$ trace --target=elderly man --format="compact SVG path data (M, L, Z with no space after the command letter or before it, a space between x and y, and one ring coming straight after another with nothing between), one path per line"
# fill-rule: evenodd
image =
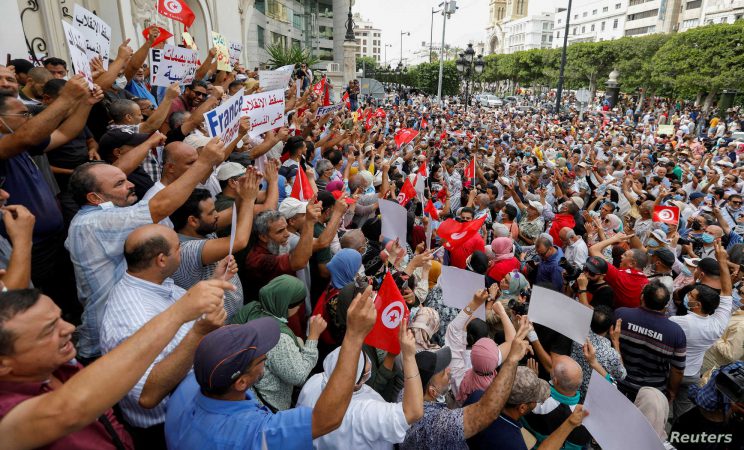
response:
M171 277L181 263L180 243L177 234L172 230L161 225L151 224L136 228L127 238L124 245L124 254L127 264L127 271L112 289L103 314L100 333L101 350L104 354L110 352L154 317L182 298L187 291L175 285ZM196 347L202 338L223 324L227 314L223 307L193 323L184 324L129 393L121 400L120 405L125 419L131 425L130 429L137 447L148 445L165 446L163 426L168 395L186 375L190 369ZM222 280L228 265L226 259L215 272L214 279Z
M423 350L415 355L424 392L424 416L408 430L405 441L401 445L401 450L424 449L434 450L441 449L468 449L466 440L480 432L497 419L511 392L518 363L525 355L529 344L524 340L531 328L528 320L524 316L508 354L495 377L479 401L461 408L449 409L446 405L444 398L450 387L450 371L448 367L451 360L451 352L448 346L435 352ZM484 290L475 295L487 295Z
M468 447L472 450L499 448L505 450L527 450L525 440L521 432L523 425L522 418L535 408L537 404L545 402L550 396L551 391L548 383L538 378L534 371L525 366L518 366L511 393L498 418L484 430L467 440ZM552 433L543 442L541 448L557 449L561 447L571 433L580 426L583 419L587 414L583 410L582 405L577 405L571 415ZM478 390L469 396L465 403L467 405L477 402L482 398L484 391Z
M313 235L315 223L321 219L321 204L307 204L304 223L301 228L299 240L292 251L287 251L291 234L285 217L279 211L264 211L257 216L254 223L254 230L257 240L246 256L245 267L241 272L241 281L246 290L246 298L253 299L258 298L258 291L272 279L283 274L292 274L306 267L312 255L314 239Z
M85 306L78 344L82 358L92 359L100 355L98 339L100 322L106 302L113 286L124 274L126 265L123 253L124 241L131 231L142 225L160 222L184 203L199 181L211 173L212 167L223 159L224 147L216 137L204 148L196 161L180 178L166 187L148 201L138 203L133 187L121 170L108 164L87 163L74 170L70 183L70 191L81 208L72 221L65 245L69 251L75 270L79 299Z
M382 449L392 450L393 444L402 443L410 426L423 416L423 392L416 362L416 343L412 331L400 325L399 336L404 376L403 402L399 403L388 403L365 382L371 373L371 365L364 353L360 354L355 377L354 393L340 428L314 441L313 446L320 449L345 449L349 448ZM326 357L323 364L324 373L315 375L307 381L298 398L298 406L313 407L327 387L327 382L333 373L338 362L339 348Z
M542 261L537 267L537 273L535 279L535 283L549 283L554 291L562 292L564 284L563 275L564 270L560 266L560 262L564 255L562 249L554 245L550 236L546 234L542 234L535 240L535 251L540 257Z
M564 256L568 262L578 267L583 268L586 261L589 255L587 246L583 238L575 232L572 228L564 227L559 232L561 241L565 244L564 251Z
M629 249L622 254L620 267L616 268L613 264L608 264L605 280L612 288L614 292L615 307L639 307L642 289L649 281L643 271L648 262L648 256L646 252L640 249ZM629 240L629 236L619 233L610 238L595 244L589 250L590 256L603 257L602 253L605 247Z
M51 299L35 289L24 289L0 293L0 335L7 336L0 347L0 433L3 437L3 448L71 448L132 449L133 445L130 437L116 419L111 407L125 395L145 372L154 359L184 324L219 309L224 288L230 288L229 283L216 280L201 283L180 300L151 320L100 361L84 369L72 359L77 355L71 339L75 327L61 318L61 312Z
M261 318L242 325L230 325L211 333L199 344L194 359L194 372L182 382L171 397L167 413L166 432L168 447L187 450L209 448L217 445L224 449L251 449L264 448L290 450L312 448L312 441L331 432L340 426L352 398L355 381L359 379L358 370L362 345L365 337L374 326L377 313L370 298L371 286L357 296L349 307L347 315L347 328L335 368L325 381L325 388L312 409L302 406L273 414L257 401L250 389L263 375L266 355L279 341L279 327L275 318ZM215 430L226 430L230 432L215 434Z
M582 383L582 370L578 363L568 356L561 355L555 357L552 367L550 397L543 402L538 404L531 412L526 415L523 420L526 429L530 431L538 440L538 445L561 426L572 414L579 404L580 397L579 388ZM576 448L584 448L591 440L591 434L582 426L573 430L566 439L567 443Z

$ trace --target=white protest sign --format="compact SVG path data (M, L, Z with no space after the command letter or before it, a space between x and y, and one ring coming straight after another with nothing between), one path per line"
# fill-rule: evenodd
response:
M85 46L86 50L86 54L89 60L100 55L104 68L108 69L110 49L111 33L111 28L107 23L90 11L78 4L75 4L73 12L73 18L72 22L75 29L77 29L84 38L86 42Z
M207 126L207 132L210 137L219 137L226 146L235 139L239 130L239 125L243 103L243 88L234 95L214 109L205 113L205 122Z
M250 136L253 137L270 130L286 125L286 118L284 114L285 102L284 91L280 89L245 96L242 108L242 115L249 117L251 122L251 127Z
M228 48L230 64L231 66L235 66L239 61L242 50L242 44L238 42L230 42Z
M316 117L321 117L325 114L342 110L344 107L344 103L339 103L334 105L319 107L316 114Z
M591 434L603 450L624 450L628 449L641 450L664 450L664 445L645 417L638 408L623 395L608 381L594 370L592 372L584 404L584 408L590 413L583 421L583 425Z
M382 219L381 233L383 237L393 240L398 239L403 246L407 239L407 210L396 202L387 200L378 200L379 207Z
M296 92L296 97L299 98L300 98L301 94L301 88L302 82L300 79L296 79L298 80L295 80Z
M197 52L189 49L177 47L172 45L165 44L162 49L150 49L150 60L151 64L150 77L151 85L167 87L174 82L178 82L184 85L188 85L193 82L197 68Z
M285 65L274 70L276 71L289 71L290 73L294 71L294 64L289 64L291 65Z
M281 89L283 92L287 87L292 74L290 71L271 71L259 70L259 84L262 89L266 91Z
M471 302L475 293L480 289L485 289L485 276L480 274L450 266L442 266L440 277L438 283L442 289L442 301L447 306L463 309ZM474 317L486 320L485 304L479 307L474 313Z
M63 28L68 47L69 52L72 65L76 74L82 74L86 79L89 85L92 89L93 83L89 60L86 53L86 40L79 31L65 21L62 21Z
M560 293L537 286L533 288L529 306L528 316L531 321L545 326L560 333L581 345L584 344L589 333L592 316L592 309Z

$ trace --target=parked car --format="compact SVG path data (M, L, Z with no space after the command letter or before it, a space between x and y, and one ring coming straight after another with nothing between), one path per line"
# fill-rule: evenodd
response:
M514 96L508 96L504 98L504 101L508 103L514 103L518 102L518 98Z
M504 102L500 99L494 95L487 94L480 96L479 101L479 105L487 107L498 107L503 106Z

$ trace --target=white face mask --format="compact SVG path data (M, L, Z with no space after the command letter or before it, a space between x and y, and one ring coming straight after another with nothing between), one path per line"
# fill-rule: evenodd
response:
M127 83L127 79L124 75L120 75L122 76L117 77L112 87L116 90L118 91L122 90L126 87Z

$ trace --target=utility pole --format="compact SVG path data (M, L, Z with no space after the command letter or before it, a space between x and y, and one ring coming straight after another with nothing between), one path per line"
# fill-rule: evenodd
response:
M437 102L441 104L443 76L444 52L445 40L446 22L448 17L455 12L457 8L455 0L446 0L438 6L442 8L443 20L442 41L440 50L439 73L438 79Z
M569 32L570 17L572 4L572 0L568 0L568 4L566 14L566 20L563 44L560 68L559 77L556 95L556 114L560 114L561 107L562 93L564 81L564 72L566 63L567 43Z
M402 55L403 51L403 36L406 35L410 36L410 32L407 32L401 31L400 36L400 64L402 67L403 63L403 59Z
M429 62L432 63L433 43L433 24L434 14L441 12L441 10L435 10L434 6L432 8L431 22L430 33L430 47L429 58Z

